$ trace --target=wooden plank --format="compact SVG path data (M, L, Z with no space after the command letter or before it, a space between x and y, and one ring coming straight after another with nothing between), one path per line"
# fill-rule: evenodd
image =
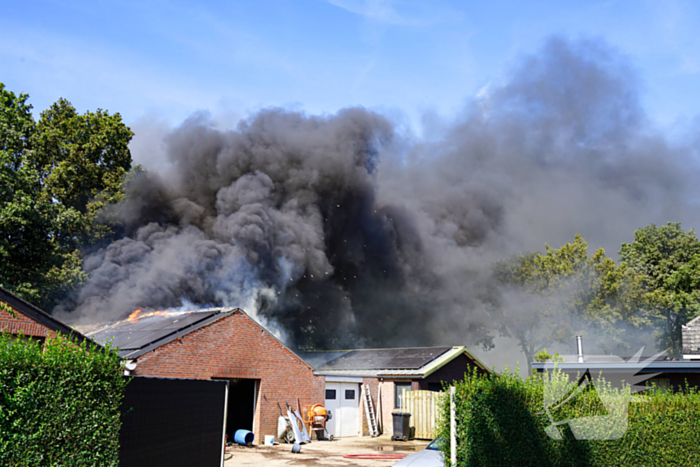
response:
M435 436L435 426L437 414L437 406L438 400L441 394L430 391L405 391L403 394L402 411L411 413L411 417L408 425L414 429L414 436L418 439L433 439Z
M425 436L425 415L424 411L425 405L424 400L425 398L423 394L418 394L418 403L416 409L417 414L416 427L416 438L421 439Z

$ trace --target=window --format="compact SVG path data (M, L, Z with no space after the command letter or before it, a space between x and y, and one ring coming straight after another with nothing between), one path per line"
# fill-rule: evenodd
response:
M355 390L346 390L345 393L345 400L354 400L355 398Z
M395 409L401 409L402 405L402 392L411 390L411 382L394 382L395 394Z
M325 395L325 399L328 400L335 400L336 398L336 390L332 389L326 389Z

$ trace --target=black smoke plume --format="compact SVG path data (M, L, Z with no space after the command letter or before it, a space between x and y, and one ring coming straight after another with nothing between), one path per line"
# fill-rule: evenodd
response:
M571 42L554 37L535 55L522 58L504 82L491 85L468 103L462 117L441 134L419 139L399 130L382 115L355 107L330 116L311 116L279 109L262 110L229 131L218 130L206 116L196 115L166 136L169 171L143 173L130 184L127 199L118 209L126 232L123 238L84 260L91 279L65 307L69 320L118 320L138 307L157 309L213 305L240 306L299 347L334 348L354 346L422 345L486 342L495 328L489 309L494 290L491 274L493 263L514 253L542 249L545 242L557 246L581 233L594 247L603 246L613 253L641 226L676 219L695 226L697 190L691 182L696 170L690 147L671 143L656 131L641 108L636 75L622 56L598 41Z

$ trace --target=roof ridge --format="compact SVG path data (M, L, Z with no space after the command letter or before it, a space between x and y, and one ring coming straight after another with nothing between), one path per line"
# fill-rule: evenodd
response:
M342 352L365 351L395 350L405 350L442 348L453 349L458 348L464 346L455 346L445 345L443 346L434 346L412 347L393 347L373 348L351 349L325 350L304 350L305 353L321 353Z
M90 340L81 333L70 326L60 321L31 303L23 299L1 286L0 287L0 301L4 302L23 315L53 331L61 333L69 337L74 337L80 341Z

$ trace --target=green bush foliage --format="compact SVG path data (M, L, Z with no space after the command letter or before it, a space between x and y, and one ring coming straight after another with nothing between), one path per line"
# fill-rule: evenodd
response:
M593 384L560 406L550 405L549 415L544 411L545 396L542 376L531 376L525 379L513 373L506 374L482 376L475 374L466 376L465 380L456 385L457 465L470 467L521 466L545 467L576 466L596 467L611 466L677 466L700 465L700 396L695 389L672 392L653 387L637 395L631 395L629 388L614 388L599 377ZM552 423L607 414L606 408L601 402L601 394L614 395L627 404L628 416L622 419L625 425L621 427L600 426L603 435L622 427L625 434L617 439L605 440L577 440L567 423L558 426L561 439L551 439L546 430ZM438 435L447 441L442 445L446 466L450 466L449 396L442 401ZM560 381L567 376L559 374Z
M122 399L126 380L123 376L118 355L109 349L105 350L92 343L77 344L62 336L48 338L45 343L22 337L0 334L0 466L119 466L118 455L120 420L119 406Z

